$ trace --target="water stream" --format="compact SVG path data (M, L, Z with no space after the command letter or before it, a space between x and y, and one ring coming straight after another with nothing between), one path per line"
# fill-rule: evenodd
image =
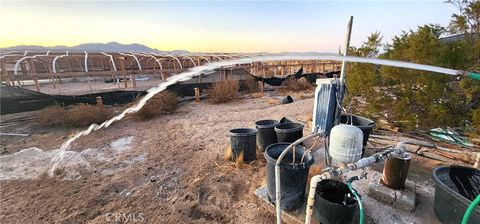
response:
M100 124L92 124L86 129L77 133L62 144L56 156L52 158L51 162L53 165L49 171L49 175L52 176L59 163L64 157L66 152L74 141L82 136L87 135L94 131L110 126L113 123L122 119L128 114L134 113L140 110L151 97L164 90L169 86L178 82L186 81L195 77L201 74L208 74L214 72L214 70L222 67L231 66L239 64L247 64L255 62L285 61L290 60L327 60L342 61L377 64L389 66L408 68L434 72L452 75L460 75L465 72L462 71L433 66L397 61L369 58L346 56L341 56L337 54L327 53L282 53L280 54L272 54L259 56L255 56L237 59L225 61L215 62L192 68L188 71L171 77L157 86L147 90L147 94L136 104L126 109L118 115Z

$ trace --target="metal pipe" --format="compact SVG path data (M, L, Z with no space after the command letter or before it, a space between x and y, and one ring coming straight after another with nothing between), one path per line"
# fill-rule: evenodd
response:
M288 152L290 150L295 146L305 141L305 140L319 136L323 136L323 132L318 132L320 133L314 133L307 136L301 138L296 141L288 146L280 155L277 159L275 166L275 178L276 198L276 202L275 204L276 208L277 224L281 224L282 222L281 200L281 186L280 181L281 183L280 170L280 165L282 160Z
M347 56L350 43L352 26L353 22L353 16L350 16L349 19L347 27L347 30L345 43L345 47L344 51L343 56ZM344 60L343 59L342 64L340 78L340 80L343 84L345 80L346 70L346 61Z
M358 169L366 167L374 163L380 162L392 157L397 156L403 155L406 151L405 146L406 142L403 141L398 143L394 149L389 149L382 152L377 153L369 157L358 160L357 162L348 164L335 170L329 171L319 175L312 177L310 184L310 188L307 200L305 224L310 224L313 211L313 207L315 198L316 188L317 185L320 181L344 174Z

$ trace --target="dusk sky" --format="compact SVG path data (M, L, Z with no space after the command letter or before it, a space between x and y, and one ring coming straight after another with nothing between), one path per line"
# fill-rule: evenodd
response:
M76 2L55 2L29 1L17 2L0 0L0 47L19 45L41 45L45 46L64 45L70 46L85 43L104 43L114 41L122 43L138 43L162 50L172 50L179 49L197 52L268 52L303 51L338 52L339 45L343 45L348 15L354 16L352 39L352 45L359 45L372 32L379 31L384 35L384 41L388 41L395 35L401 34L402 30L414 29L419 25L434 23L447 26L452 13L456 12L456 8L442 0L436 1L343 1L285 2L269 1L257 2L253 1L245 2L162 2L112 1L94 2L90 1Z

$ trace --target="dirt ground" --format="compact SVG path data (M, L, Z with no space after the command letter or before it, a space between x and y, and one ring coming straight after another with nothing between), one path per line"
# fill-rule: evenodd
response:
M0 222L5 223L216 223L275 223L275 216L254 193L257 188L265 184L265 158L259 152L256 161L236 169L234 164L223 160L224 149L229 145L229 129L243 127L254 128L254 122L261 119L278 119L284 117L307 124L303 132L308 133L314 100L306 95L293 95L296 102L283 106L276 102L283 96L238 99L231 103L214 105L204 101L200 103L190 102L182 104L175 114L160 116L146 122L136 121L130 117L118 122L107 128L83 137L73 144L72 151L68 152L55 173L56 177L50 177L46 174L51 167L50 161L57 153L56 149L71 135L83 129L51 128L37 127L32 123L34 112L2 116L2 132L29 133L28 137L14 136L2 136L0 163ZM414 174L420 179L425 178L436 163L430 164L415 160L413 164L422 163Z

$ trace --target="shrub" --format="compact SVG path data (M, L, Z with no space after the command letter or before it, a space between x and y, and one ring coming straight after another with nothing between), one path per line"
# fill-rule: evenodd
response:
M241 82L241 90L247 93L255 93L260 91L259 85L257 81L253 78L249 78L244 80Z
M57 104L55 104L47 107L39 111L37 116L35 120L37 124L38 124L45 127L60 126L66 123L67 119L67 111L64 107Z
M224 103L229 102L236 98L238 90L239 90L239 82L237 81L220 81L222 82L217 82L213 84L210 88L206 90L207 95L212 103Z
M77 104L70 108L66 108L59 105L53 105L39 111L36 121L39 125L44 126L50 127L55 126L60 126L69 127L67 126L80 127L87 126L93 123L101 123L109 119L113 116L113 113L104 107L102 106L83 104Z
M135 112L135 117L139 120L147 120L161 114L169 114L174 112L178 106L178 98L176 94L172 92L168 91L163 91L153 96L153 97L148 100L144 106L136 114Z
M287 79L284 84L285 84L285 90L294 92L301 91L305 91L309 90L313 88L313 86L306 78L302 77L300 79L296 79L293 77L291 77Z
M68 123L72 126L76 127L80 127L87 126L93 123L99 124L113 117L113 113L107 109L103 106L92 105L86 104L79 104L69 109L68 118Z

